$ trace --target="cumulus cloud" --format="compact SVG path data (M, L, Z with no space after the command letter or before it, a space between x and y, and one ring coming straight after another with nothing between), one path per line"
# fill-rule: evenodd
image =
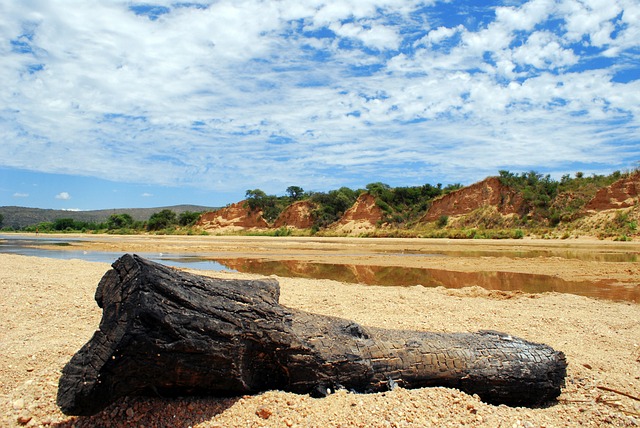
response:
M70 194L67 192L61 192L55 196L56 199L63 200L70 200L71 198Z
M5 167L102 177L110 180L178 186L186 185L221 191L242 190L259 186L278 191L295 182L309 189L362 183L357 180L403 182L407 177L426 182L425 171L460 182L478 179L474 169L493 173L506 165L548 165L557 169L573 162L619 164L638 154L638 78L629 78L628 70L637 70L640 8L633 0L531 0L517 7L506 5L487 10L474 27L450 13L443 19L437 2L384 0L239 2L229 0L177 3L172 1L54 2L35 0L28 2L9 2L0 7L0 129L9 143L0 145L0 164ZM478 155L482 149L501 156Z
M512 58L517 64L526 65L530 65L538 69L543 69L552 70L578 63L578 58L571 49L563 48L560 41L557 36L547 31L539 31L531 34L524 45L518 47L512 50Z
M29 196L29 194L27 193L17 192L13 194L14 199L15 198L28 198Z
M430 44L437 44L441 42L446 39L448 39L464 29L464 27L460 25L460 26L454 28L450 28L441 26L434 30L429 31L429 33L422 40Z
M389 28L379 25L372 25L369 23L359 24L361 23L344 23L346 24L333 23L329 28L341 37L352 38L361 42L366 46L380 50L397 48L400 40L393 28Z

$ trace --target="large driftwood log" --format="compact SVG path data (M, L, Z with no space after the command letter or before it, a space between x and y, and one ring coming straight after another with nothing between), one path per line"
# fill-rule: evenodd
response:
M545 345L533 343L490 330L473 333L436 333L365 328L351 321L293 310L279 305L279 284L274 280L222 280L190 274L157 264L134 255L125 255L115 262L99 283L95 299L104 312L99 329L88 343L81 348L64 368L60 379L57 402L64 413L71 415L92 415L120 397L134 395L237 395L273 389L321 395L330 389L342 387L359 392L384 391L396 385L408 388L446 386L477 394L486 402L513 405L539 405L557 397L564 383L566 364L564 355Z

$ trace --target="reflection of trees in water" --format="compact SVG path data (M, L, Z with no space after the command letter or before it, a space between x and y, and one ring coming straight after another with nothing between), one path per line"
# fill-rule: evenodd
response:
M479 286L488 290L513 291L521 291L527 293L555 292L580 295L611 300L640 302L640 289L637 285L627 286L614 285L609 282L567 281L548 275L530 274L507 272L461 272L444 270L389 266L334 264L299 261L272 261L253 259L218 260L222 265L240 272L287 277L326 279L350 283L360 283L370 285L397 286L410 286L419 285L430 287L460 288L474 286Z

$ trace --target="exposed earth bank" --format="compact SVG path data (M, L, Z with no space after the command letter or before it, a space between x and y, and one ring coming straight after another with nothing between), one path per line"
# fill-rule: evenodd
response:
M130 398L121 400L94 417L72 418L61 414L55 404L59 372L72 355L91 337L102 315L93 298L96 286L109 265L73 260L68 261L0 254L0 285L3 294L0 304L0 426L128 426L227 427L231 426L316 427L358 426L373 427L431 426L522 427L633 426L640 424L640 304L615 302L557 293L532 294L489 291L474 286L453 290L441 288L368 286L325 280L281 278L281 304L299 309L346 318L373 327L453 332L493 329L549 345L565 353L569 362L567 384L558 402L545 408L530 409L488 405L457 390L441 388L406 390L400 388L386 393L358 395L340 391L322 400L277 391L251 396L228 398ZM562 258L555 255L562 243L516 241L520 245L549 250L549 254L531 259L500 256L512 243L485 243L496 255L473 257L444 256L439 258L401 255L418 249L427 252L449 245L482 245L456 242L423 242L416 240L317 240L214 237L107 237L83 244L88 249L116 249L128 252L157 251L215 252L235 257L240 254L317 259L359 263L365 257L368 264L407 259L412 263L438 263L445 269L543 271L550 275L616 279L629 286L640 277L636 262L611 262ZM638 252L637 245L573 241L574 251L588 251ZM218 272L200 272L211 276L250 278L256 275Z

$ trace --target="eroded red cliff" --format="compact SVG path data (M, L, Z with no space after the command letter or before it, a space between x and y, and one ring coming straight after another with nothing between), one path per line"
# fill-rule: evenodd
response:
M287 227L301 229L307 229L313 227L313 221L312 212L315 207L310 201L297 201L288 206L278 217L274 223L273 227L278 228L283 227Z
M524 206L524 200L521 194L509 187L503 185L497 177L489 177L489 178L445 195L433 201L431 206L420 221L434 221L443 216L454 216L467 214L483 206L495 206L500 214L504 215L515 214L520 214Z
M375 229L380 221L383 219L383 211L376 203L375 197L368 193L363 193L358 198L352 207L345 212L341 219L330 227L337 232L352 235L358 235Z
M628 208L638 204L640 195L640 172L637 172L621 179L606 187L599 190L594 197L585 207L585 211L602 211L612 209L619 209Z
M261 211L250 211L245 205L246 201L241 201L236 203L212 212L206 213L201 216L196 225L209 232L225 232L249 229L260 229L269 227L268 223L263 219Z

